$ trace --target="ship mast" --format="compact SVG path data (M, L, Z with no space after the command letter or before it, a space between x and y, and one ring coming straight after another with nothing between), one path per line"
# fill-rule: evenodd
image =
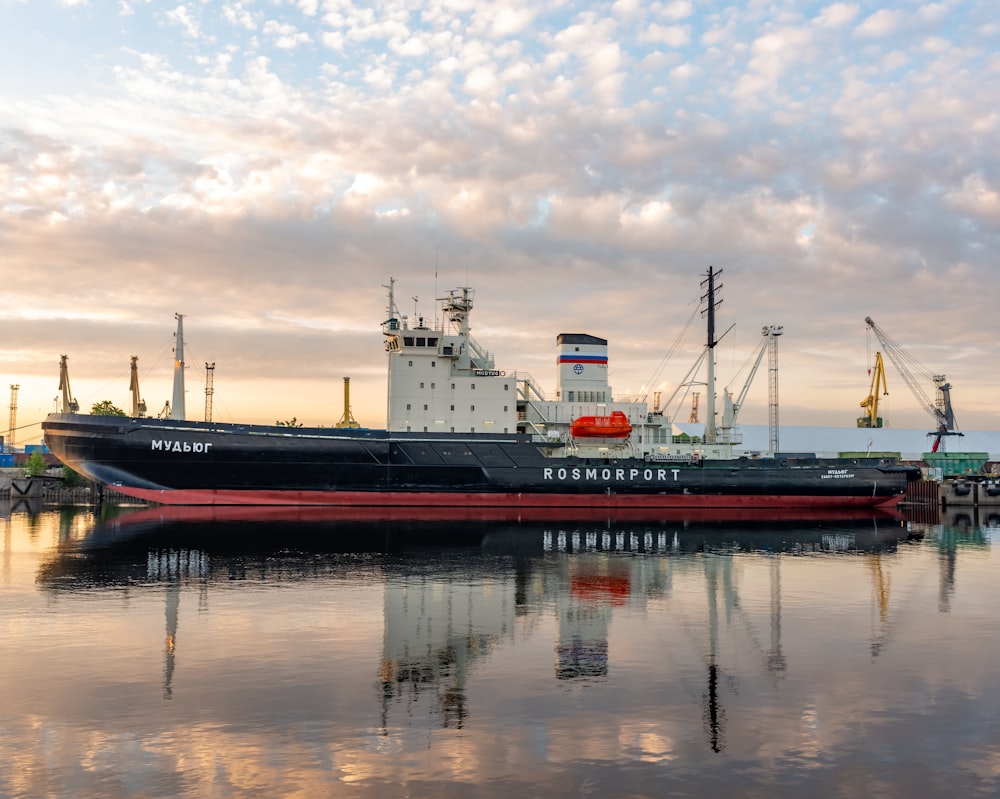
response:
M389 284L383 284L383 288L388 289L388 306L387 308L388 318L382 325L389 330L393 331L397 331L399 327L399 319L400 315L396 306L394 298L394 290L395 278L390 276Z
M711 445L717 443L717 433L715 413L715 348L718 342L715 337L715 309L723 300L716 301L715 296L716 288L721 289L721 284L717 287L714 279L722 274L722 270L716 271L710 266L705 280L701 284L704 288L707 284L706 292L701 299L707 303L703 314L707 316L707 346L708 350L706 422L704 436L705 443Z
M184 357L183 346L183 315L179 313L174 313L177 321L173 384L173 395L170 418L177 420L183 420L185 415Z

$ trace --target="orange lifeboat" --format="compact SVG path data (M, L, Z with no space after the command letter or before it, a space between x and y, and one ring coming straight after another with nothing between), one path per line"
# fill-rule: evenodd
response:
M613 411L610 416L580 416L571 423L570 432L574 438L625 438L630 435L632 428L625 413L620 411Z

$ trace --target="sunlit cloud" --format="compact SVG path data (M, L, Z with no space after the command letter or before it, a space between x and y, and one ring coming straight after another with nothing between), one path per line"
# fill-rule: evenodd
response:
M49 332L71 342L80 314L165 319L186 303L214 329L264 315L275 298L291 317L325 310L352 330L373 330L340 350L334 371L354 371L359 406L377 426L385 408L378 326L384 306L381 285L391 273L429 297L434 273L480 286L482 325L502 330L507 362L532 361L563 325L626 342L642 329L675 324L708 264L726 268L728 286L747 286L723 306L734 322L752 326L780 310L787 332L784 348L823 349L829 363L799 361L801 379L782 383L787 398L816 371L842 388L820 395L802 387L799 404L818 403L817 417L854 419L856 362L866 347L844 323L864 304L900 308L897 335L918 344L933 330L953 330L945 309L962 306L970 318L989 318L997 299L987 290L970 294L948 280L991 287L998 241L1000 29L977 5L829 3L818 7L733 4L707 9L685 0L651 6L630 0L581 6L447 2L416 9L394 2L372 7L336 2L129 3L47 6L78 25L71 41L33 4L14 4L12 22L47 46L17 53L18 69L0 88L0 266L4 268L6 308L50 308ZM964 364L954 377L993 425L998 413L983 399L1000 385ZM624 392L646 382L643 363L617 362L615 386ZM30 275L44 269L68 276L42 303ZM51 370L53 341L49 338L35 360L19 360L4 371ZM621 284L631 287L634 307L607 303ZM984 330L963 331L984 352L994 345ZM72 65L41 54L72 46ZM304 356L326 359L323 349L295 340ZM249 369L234 340L227 357ZM290 365L281 357L268 365L276 374ZM927 285L909 291L914 274Z

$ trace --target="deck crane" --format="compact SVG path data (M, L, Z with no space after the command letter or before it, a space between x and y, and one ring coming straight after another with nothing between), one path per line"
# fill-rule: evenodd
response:
M748 376L737 398L734 400L728 386L723 391L723 418L722 427L727 429L735 426L737 417L759 366L767 349L768 340L767 328L764 328L761 340L748 360L752 359L753 363Z
M950 385L943 374L933 374L923 367L869 317L865 317L865 321L868 327L876 336L886 352L897 368L909 388L923 408L935 419L936 429L927 435L935 436L932 452L938 451L945 436L954 435L963 435L957 428L950 398ZM934 384L936 391L936 400L932 402L913 372Z
M742 407L748 391L765 353L769 353L769 369L772 373L769 382L769 405L770 409L769 430L769 447L772 452L777 449L777 367L776 338L783 334L783 326L777 325L762 326L762 339L748 360L754 361L747 378L737 398L733 399L727 386L723 391L723 430L730 431L736 426L738 413Z

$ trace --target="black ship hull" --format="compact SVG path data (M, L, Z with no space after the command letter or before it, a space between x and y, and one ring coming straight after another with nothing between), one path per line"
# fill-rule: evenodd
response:
M171 505L316 505L369 507L467 507L615 509L654 508L891 508L899 502L916 470L882 459L775 458L664 462L633 458L554 457L528 435L390 433L382 430L259 426L73 414L51 414L43 424L46 445L64 464L87 477L137 499Z

